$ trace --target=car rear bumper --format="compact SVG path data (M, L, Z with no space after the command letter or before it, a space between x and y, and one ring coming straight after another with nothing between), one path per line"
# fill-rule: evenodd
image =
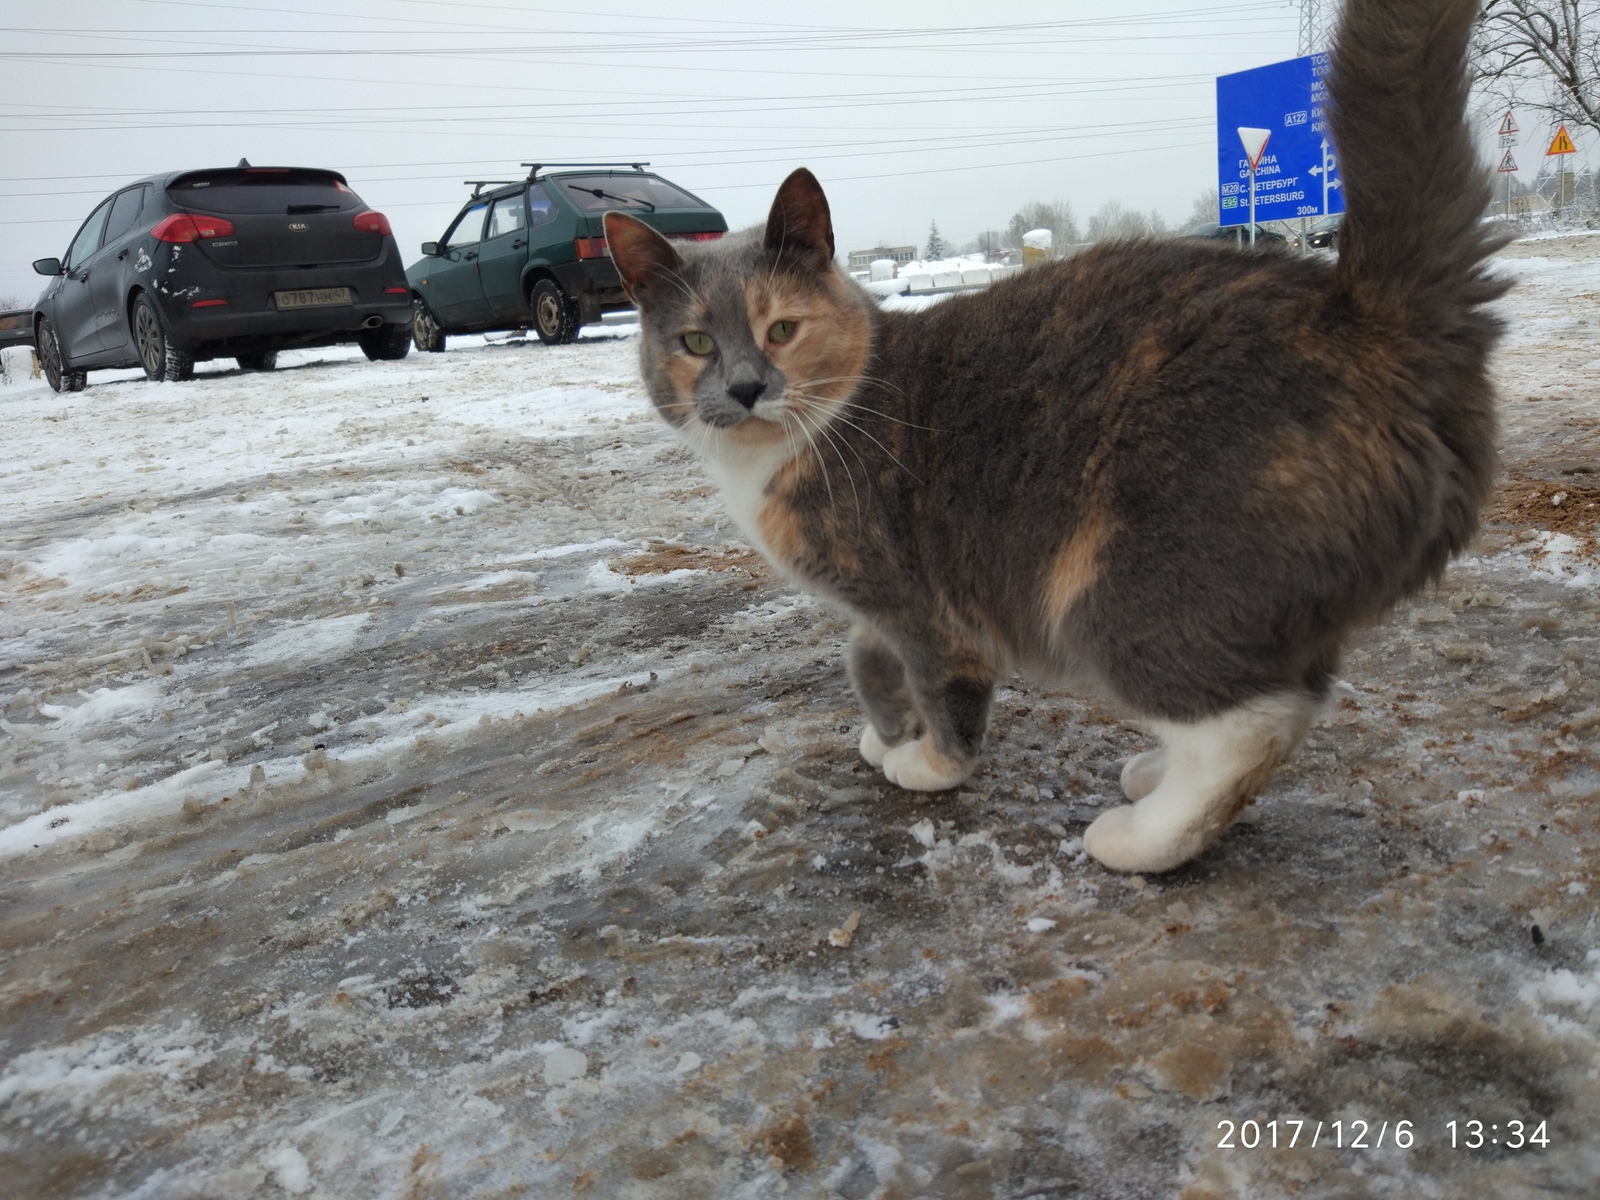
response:
M9 310L0 313L0 349L24 346L30 348L34 348L34 310Z
M385 324L410 324L412 312L409 290L404 295L380 293L371 299L355 294L349 304L279 310L273 302L272 292L200 297L204 299L227 299L227 304L194 307L193 300L162 297L162 307L173 342L187 349L263 349L352 339L363 330Z
M200 354L227 354L351 340L364 329L384 324L408 324L411 319L411 292L395 253L386 253L373 261L310 267L224 268L194 253L169 259L169 269L155 275L163 280L153 291L174 344ZM275 298L278 293L337 288L349 289L350 303L279 309Z
M606 257L556 265L551 269L560 284L579 305L581 325L598 322L604 313L631 309L633 305L622 286L620 276L612 259Z

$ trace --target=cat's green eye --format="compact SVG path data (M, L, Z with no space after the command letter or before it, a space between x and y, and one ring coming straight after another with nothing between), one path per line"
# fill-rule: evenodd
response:
M689 352L698 356L705 356L710 354L715 350L716 346L714 339L708 334L698 331L694 331L684 334L681 341Z
M796 323L792 321L778 321L771 326L768 332L768 338L772 343L781 345L791 340L795 334Z

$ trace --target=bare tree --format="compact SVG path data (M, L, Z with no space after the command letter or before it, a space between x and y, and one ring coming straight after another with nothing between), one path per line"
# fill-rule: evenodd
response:
M1038 201L1027 204L1010 218L1004 238L1006 244L1014 248L1021 247L1023 234L1036 229L1049 229L1053 236L1053 243L1058 248L1077 243L1080 239L1072 207L1064 199L1050 203Z
M1484 0L1472 51L1480 87L1505 104L1547 114L1551 119L1600 132L1600 0Z
M1166 234L1167 228L1164 220L1156 209L1147 213L1126 209L1120 202L1113 200L1105 203L1088 221L1087 240L1094 242L1117 238L1160 236Z
M1197 226L1217 223L1219 214L1219 193L1217 188L1213 187L1204 190L1195 197L1185 228L1191 229Z

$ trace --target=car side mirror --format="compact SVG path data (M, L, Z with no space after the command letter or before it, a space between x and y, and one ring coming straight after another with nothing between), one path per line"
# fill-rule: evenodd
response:
M47 276L58 276L64 274L63 266L60 260L52 257L33 261L32 266L36 273Z
M423 242L421 246L421 251L425 256L434 257L439 255L440 251L440 244L435 241Z

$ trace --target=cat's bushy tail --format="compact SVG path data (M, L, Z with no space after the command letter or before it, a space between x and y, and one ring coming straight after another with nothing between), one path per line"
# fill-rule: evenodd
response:
M1510 237L1482 222L1490 196L1489 174L1479 160L1465 116L1470 85L1465 58L1479 0L1348 0L1334 50L1330 82L1332 128L1338 150L1347 211L1340 233L1336 283L1361 315L1396 324L1396 331L1485 347L1499 326L1480 306L1504 293L1510 283L1486 273L1485 260Z

